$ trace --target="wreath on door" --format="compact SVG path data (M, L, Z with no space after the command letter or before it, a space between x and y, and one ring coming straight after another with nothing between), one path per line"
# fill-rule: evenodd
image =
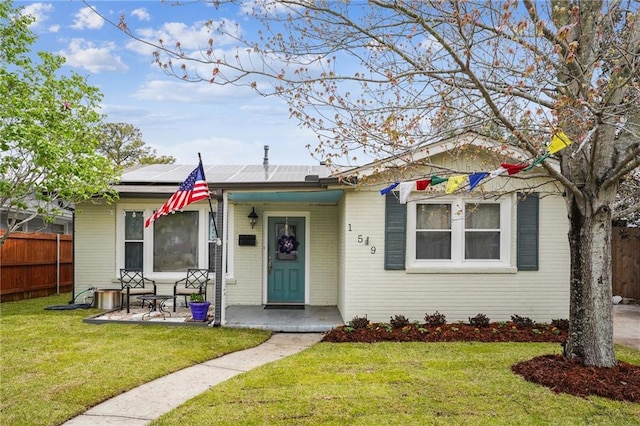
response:
M289 254L293 251L297 250L299 244L294 236L290 236L284 235L279 238L278 245L278 252L283 253Z

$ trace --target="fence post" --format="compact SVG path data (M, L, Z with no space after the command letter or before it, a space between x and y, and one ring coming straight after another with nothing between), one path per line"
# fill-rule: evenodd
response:
M56 294L59 295L60 293L60 234L56 234Z

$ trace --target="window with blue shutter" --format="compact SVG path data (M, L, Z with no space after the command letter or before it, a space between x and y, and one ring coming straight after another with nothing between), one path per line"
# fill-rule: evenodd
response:
M405 270L406 225L406 204L400 204L397 194L392 192L386 195L385 216L385 251L384 268L387 270Z
M517 268L521 271L537 271L539 268L538 260L539 254L539 194L535 193L522 194L518 194L517 217Z

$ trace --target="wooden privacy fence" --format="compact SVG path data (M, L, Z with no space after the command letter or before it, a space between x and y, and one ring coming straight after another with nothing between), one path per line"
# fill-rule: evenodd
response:
M640 302L640 228L618 227L613 227L612 232L612 278L613 294L628 298L634 299Z
M48 296L57 292L71 292L73 281L73 237L69 235L27 233L13 232L0 249L0 302L13 301L28 298Z

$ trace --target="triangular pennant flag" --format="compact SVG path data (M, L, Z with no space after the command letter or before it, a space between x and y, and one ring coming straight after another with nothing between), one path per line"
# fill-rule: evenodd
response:
M474 173L469 175L468 177L469 181L469 187L468 191L470 191L474 189L482 179L484 179L490 173L486 172L477 172L479 173Z
M529 166L529 164L527 163L516 164L516 165L512 164L502 163L501 166L502 167L506 169L509 175L513 175L518 173L523 170Z
M491 179L495 178L507 171L507 169L503 167L501 167L497 169L490 173L490 175L489 175Z
M399 198L400 204L406 204L410 195L414 188L415 188L416 184L416 183L412 181L410 182L404 182L400 183L399 188Z
M456 175L458 176L453 176L448 179L447 185L445 191L445 192L449 194L454 192L457 189L466 181L467 177L467 175Z
M383 195L385 195L390 192L394 189L399 185L399 182L395 182L387 187L381 190L380 189L380 194Z
M435 175L433 175L430 180L432 186L438 184L443 183L448 181L448 179L446 178L442 178Z
M541 163L551 155L552 154L548 153L542 156L534 161L531 165L524 169L523 171L527 171L533 168L537 165Z
M552 139L548 147L549 154L554 154L559 151L570 145L571 145L571 141L565 133L561 131L559 131L553 135Z
M425 179L427 180L420 180L416 181L416 189L419 191L425 190L429 185L431 181L430 179Z

